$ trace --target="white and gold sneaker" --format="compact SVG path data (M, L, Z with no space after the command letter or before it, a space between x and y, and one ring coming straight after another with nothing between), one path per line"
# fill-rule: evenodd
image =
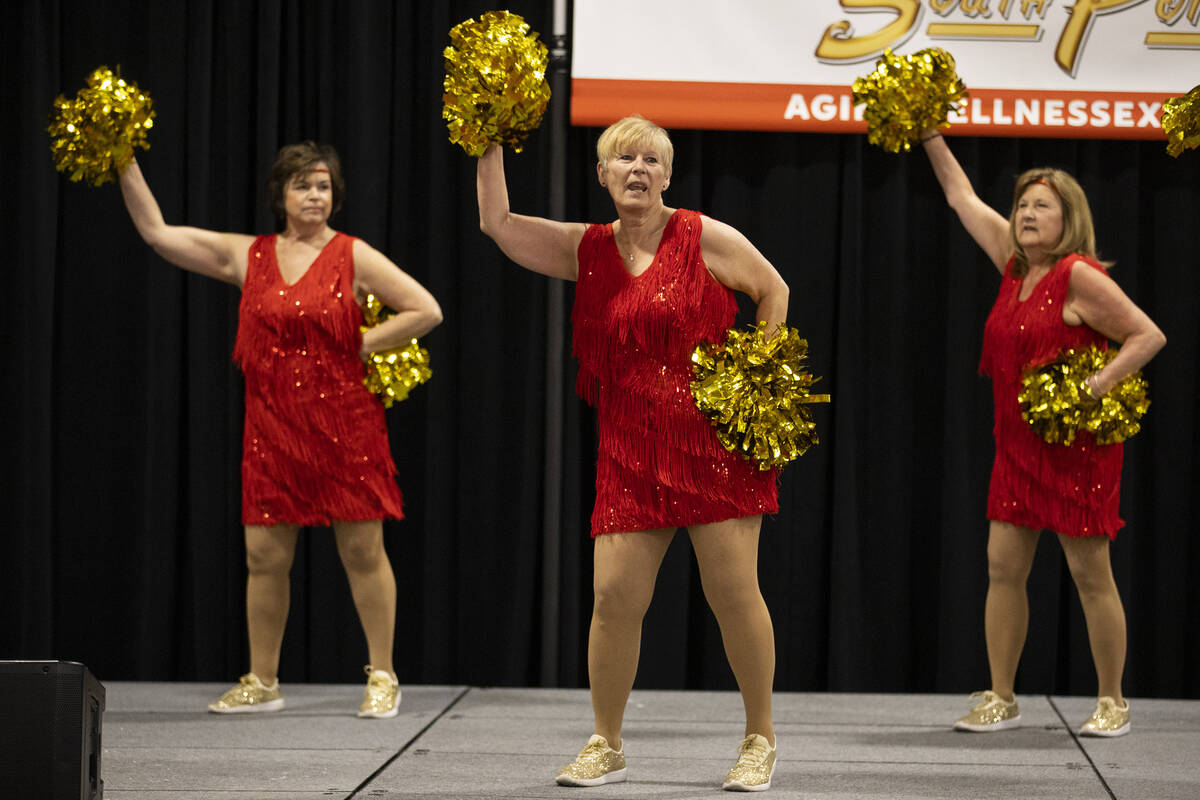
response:
M250 713L280 711L284 708L285 702L281 695L278 678L269 686L262 683L258 676L251 672L240 677L239 683L226 692L215 702L208 705L209 712L226 714L233 713Z
M358 718L370 718L383 719L392 718L397 715L401 697L398 681L384 670L376 670L367 664L363 669L368 676L362 703L357 714Z
M1021 719L1018 705L1015 698L1012 702L1006 701L993 691L988 690L983 692L973 693L970 697L971 709L967 715L957 720L953 725L956 730L975 732L991 732L1020 727Z
M560 785L567 786L587 787L626 781L626 763L623 751L614 751L603 736L594 733L573 762L559 770L555 781Z
M765 737L759 734L750 734L738 746L738 760L728 773L722 787L726 791L763 791L769 790L776 763L776 748L770 745Z
M1115 699L1109 696L1098 697L1096 709L1090 718L1079 729L1080 736L1105 737L1116 737L1126 735L1130 730L1130 708L1127 700L1123 708L1117 705Z

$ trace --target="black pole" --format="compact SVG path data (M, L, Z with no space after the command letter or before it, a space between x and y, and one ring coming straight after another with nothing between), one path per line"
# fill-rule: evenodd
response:
M562 280L551 280L546 301L545 421L542 594L541 686L557 686L559 681L560 633L563 469L564 355L565 286ZM549 77L552 98L549 106L550 162L548 194L550 219L561 220L565 218L567 111L569 100L569 64L567 44L566 0L554 0L554 29L550 42Z

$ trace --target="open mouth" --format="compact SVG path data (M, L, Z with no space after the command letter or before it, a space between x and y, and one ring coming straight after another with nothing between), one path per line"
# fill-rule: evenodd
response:
M628 191L646 192L648 188L647 184L640 182L630 182L626 187Z

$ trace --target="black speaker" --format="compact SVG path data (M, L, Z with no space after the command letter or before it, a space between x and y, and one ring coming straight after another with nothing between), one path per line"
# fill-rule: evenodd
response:
M102 800L104 783L101 779L101 731L105 697L105 689L83 664L74 662L52 661L0 661L0 796L21 800Z

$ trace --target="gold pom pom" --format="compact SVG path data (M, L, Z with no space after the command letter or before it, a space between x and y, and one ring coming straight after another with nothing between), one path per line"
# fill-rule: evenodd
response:
M381 352L370 352L367 362L367 373L363 382L371 392L379 396L385 408L390 408L394 402L405 401L412 389L428 380L432 375L428 350L419 346L417 339L412 339L407 345ZM391 315L374 294L368 294L363 306L364 331L381 323Z
M1092 345L1085 350L1065 349L1056 361L1031 370L1024 376L1018 398L1023 419L1048 443L1072 444L1078 431L1086 430L1094 434L1097 444L1111 444L1123 441L1140 431L1140 420L1149 407L1148 386L1140 371L1130 374L1097 401L1088 394L1083 382L1101 369L1115 357L1115 352Z
M87 85L79 91L73 100L61 95L56 98L47 130L51 137L51 151L58 171L67 173L71 181L85 180L95 187L111 180L131 162L135 146L148 149L147 137L155 115L150 97L134 84L123 79L116 73L103 66L96 69L87 79Z
M948 115L969 95L955 71L955 61L947 51L937 48L927 48L905 57L895 56L890 49L884 51L877 63L875 71L854 81L852 89L855 104L865 103L864 117L868 126L868 141L892 153L909 150L918 140L923 130L939 127L948 127Z
M764 323L760 322L755 329L748 331L730 330L722 345L699 344L691 357L696 380L691 383L691 392L700 411L710 418L721 444L728 450L756 461L760 470L782 466L802 455L818 440L808 403L829 402L830 395L810 395L810 388L817 380L803 366L808 344L794 328L784 328L767 340Z
M1168 99L1164 103L1164 108L1161 119L1161 126L1169 141L1167 151L1172 157L1178 157L1183 150L1200 147L1200 84L1190 90L1186 96Z
M539 126L550 96L550 90L545 78L548 51L521 16L505 11L488 11L476 22L472 17L450 30L451 45L444 49L445 69L443 118L447 121L450 142L460 145L469 155L481 157L491 143L505 144L520 153L525 138Z

